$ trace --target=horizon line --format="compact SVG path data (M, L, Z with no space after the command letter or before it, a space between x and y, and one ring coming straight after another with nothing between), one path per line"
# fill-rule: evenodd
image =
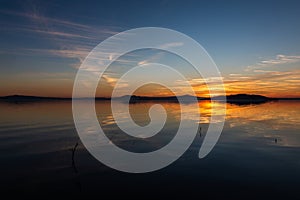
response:
M63 99L91 99L93 98L98 99L96 98L103 99L111 99L120 98L128 96L132 96L146 98L172 98L177 97L176 95L170 96L150 96L144 95L146 96L138 95L126 95L115 97L98 96L94 97L75 97L77 98L72 97L68 97L50 96L42 96L32 95L16 94L12 94L14 95L10 95L0 96L0 98L15 97L31 97L36 98ZM179 97L187 96L192 97L201 98L205 100L206 99L208 100L214 98L226 96L226 97L231 96L243 95L254 96L260 96L265 97L269 99L300 99L300 95L299 97L290 97L284 96L286 97L271 97L259 94L253 94L241 93L237 93L239 94L235 94L221 95L212 97L194 96L186 94L184 95L180 95Z

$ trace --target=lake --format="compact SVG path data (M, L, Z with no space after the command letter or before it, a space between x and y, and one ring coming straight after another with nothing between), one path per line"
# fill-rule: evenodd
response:
M300 198L300 101L277 101L253 105L241 105L227 104L226 119L222 134L213 150L203 160L197 157L210 120L211 112L211 104L221 104L217 102L203 101L199 102L201 115L199 119L192 119L201 126L201 134L197 135L189 149L176 161L167 167L157 171L143 174L131 174L117 171L102 164L98 161L88 152L80 141L75 128L72 115L72 103L68 101L51 101L45 102L19 103L19 104L0 102L0 133L1 163L0 168L2 193L25 195L52 195L81 196L98 195L100 199L108 195L112 197L121 195L140 198L149 197L157 198L162 197L213 197L261 198ZM160 148L167 144L174 136L177 130L180 118L180 107L178 103L164 102L160 104L166 108L168 117L164 127L159 134L151 139L135 139L124 134L115 123L108 101L97 101L96 106L97 117L107 136L117 145L127 150L135 152L149 152ZM154 103L147 102L130 104L131 117L139 126L147 125L150 121L148 110ZM195 104L186 104L182 106L185 112L195 109ZM78 141L78 145L72 161L72 149ZM127 123L128 118L124 117L123 123Z

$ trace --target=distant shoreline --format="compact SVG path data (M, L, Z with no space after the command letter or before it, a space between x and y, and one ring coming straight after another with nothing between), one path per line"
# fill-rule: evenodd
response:
M242 94L235 95L226 95L226 103L246 104L265 103L265 102L283 100L300 100L300 98L271 98L264 96L260 95ZM95 100L98 101L106 101L115 100L124 102L124 101L132 103L147 102L151 101L162 102L178 102L178 98L175 96L159 97L137 96L133 95L133 96L129 95L125 96L113 98L103 97L96 97ZM55 101L71 101L73 98L53 97L30 96L22 95L12 95L0 97L0 101L15 103L28 102L34 102ZM196 97L197 101L209 100L218 101L222 101L224 98L224 96L217 97L210 98L202 97ZM195 97L187 95L178 97L186 102L191 102L195 100ZM77 100L88 100L93 98L77 98Z

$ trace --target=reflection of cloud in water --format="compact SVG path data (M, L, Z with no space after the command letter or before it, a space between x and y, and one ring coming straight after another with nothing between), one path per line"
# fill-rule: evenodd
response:
M294 147L295 146L300 146L300 140L298 124L300 124L300 101L278 101L257 105L248 105L240 106L232 104L227 104L226 117L226 123L223 132L227 132L236 134L235 141L237 141L239 137L250 138L265 138L265 140L268 144ZM162 102L161 105L167 110L169 123L168 124L169 130L173 130L175 126L172 124L178 124L181 118L191 123L210 124L212 114L217 116L220 115L219 121L218 120L211 123L216 123L222 121L221 110L218 110L220 102L200 101L198 104L199 110L195 104L186 104L182 105L175 103ZM150 119L148 113L149 108L156 103L146 102L145 103L141 103L130 105L130 113L133 120L140 125L147 125ZM104 128L111 128L115 123L110 109L110 105L106 103L97 103L96 108L98 107L97 112L99 119ZM121 122L126 124L129 121L128 116L121 113L116 113L121 120ZM212 103L213 105L216 109L212 111ZM181 115L181 108L182 108L183 115ZM198 115L200 109L200 118ZM278 142L275 143L275 138Z
M115 123L114 119L112 115L108 115L103 119L101 121L101 126L104 125L102 126L112 125L110 124L115 124Z
M300 146L300 141L298 124L300 124L300 102L298 101L291 102L283 101L279 101L277 102L271 102L259 105L240 106L232 105L227 105L227 117L226 121L230 128L241 128L247 132L247 134L253 137L259 137L268 138L271 144L286 146ZM275 143L275 138L279 142Z
M194 122L195 123L199 123L203 124L214 123L222 122L223 118L223 111L221 110L221 106L218 106L219 102L201 101L196 105L193 103L189 104L185 104L181 105L177 103L163 102L158 102L167 110L169 120L176 121L180 121L180 119ZM140 125L146 125L150 119L148 114L149 108L157 102L144 102L146 103L132 104L130 106L130 112L131 116L136 123ZM99 108L96 109L98 114L99 122L105 126L108 125L115 124L115 122L110 109L106 108L110 106L102 102L95 106ZM126 113L120 111L115 114L122 123L126 123L130 120ZM213 122L211 119L212 113L216 117ZM159 113L156 120L159 121ZM212 110L212 106L214 106L215 110ZM200 117L198 116L200 111ZM120 107L122 105L120 102ZM123 106L126 106L125 103Z

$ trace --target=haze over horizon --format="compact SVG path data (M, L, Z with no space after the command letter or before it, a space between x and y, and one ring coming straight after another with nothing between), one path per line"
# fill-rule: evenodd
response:
M0 85L0 96L15 95L13 94L55 97L71 97L73 84L77 70L84 59L93 48L102 41L115 34L132 28L143 27L164 27L179 31L191 37L202 45L211 56L218 66L222 76L227 95L243 93L263 95L269 97L300 97L300 23L299 2L295 1L284 2L280 1L254 1L248 2L232 1L211 3L194 1L190 3L177 1L156 1L150 2L130 1L126 2L92 1L81 3L54 1L3 1L0 11L1 34L0 59L1 64ZM101 97L109 97L120 75L120 71L129 66L151 63L166 63L184 72L198 97L209 97L204 79L195 75L187 62L168 53L151 49L147 49L129 53L121 57L112 64L101 80L96 96ZM172 96L170 90L159 85L151 84L138 89L135 94L142 96ZM181 95L187 94L179 79L174 83L174 87L181 88ZM128 84L123 82L124 90L119 96L126 95L126 88ZM145 74L160 79L158 74ZM137 74L135 78L142 78L142 74ZM165 45L183 45L178 43ZM205 81L214 81L212 77Z

